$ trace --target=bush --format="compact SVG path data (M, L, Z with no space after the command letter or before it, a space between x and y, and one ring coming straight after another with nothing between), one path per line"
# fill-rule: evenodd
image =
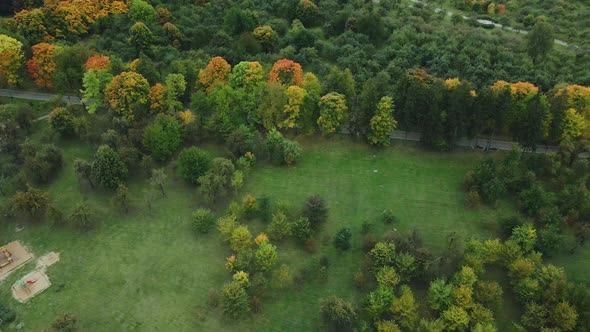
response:
M16 313L11 309L5 306L1 303L0 304L0 324L13 322L16 318Z
M53 330L58 331L62 331L67 332L74 331L78 328L76 327L77 323L77 318L71 314L67 313L66 313L57 317L55 321L53 322L51 326Z
M78 203L78 204L70 214L68 218L70 224L79 229L83 231L88 231L92 229L96 226L98 219L95 211L85 202Z
M324 199L318 195L312 195L307 199L306 204L303 211L303 216L308 218L312 227L316 228L327 220L328 213L328 209Z
M355 287L360 290L364 289L365 285L366 287L366 281L367 283L366 277L364 273L360 271L359 271L355 273L353 279Z
M499 223L502 234L506 237L508 237L511 235L514 228L521 226L524 224L524 220L519 216L518 215L514 215L514 216L505 217L501 219Z
M235 318L243 315L248 312L249 308L248 303L248 295L245 290L240 283L236 282L232 282L227 284L222 288L221 293L221 301L223 309L223 313L228 316Z
M174 153L181 143L181 129L180 125L176 119L170 116L159 114L154 124L152 124L144 129L143 143L145 147L156 160L163 161L169 158Z
M313 231L312 231L310 223L308 219L304 217L301 217L295 221L292 226L292 232L295 238L301 242L301 243L305 243L312 235Z
M342 228L335 236L333 242L333 244L336 248L344 251L350 249L351 245L350 241L352 234L350 228Z
M481 198L479 194L476 190L471 190L466 194L465 198L465 202L466 206L470 208L474 208L480 205L481 203Z
M210 161L210 157L206 152L195 147L189 147L181 151L178 157L178 165L181 177L186 181L192 184L197 184L199 177L203 176L207 171L209 167Z
M72 115L68 110L64 108L58 107L53 110L49 115L48 119L52 129L59 133L62 137L71 137L75 132L74 119Z
M284 162L289 166L295 163L301 159L302 151L300 144L294 141L284 139L283 144L282 143L283 158Z
M209 231L215 223L215 218L210 209L197 209L192 215L192 223L194 227L198 232L203 233L208 233Z
M391 224L397 221L397 219L393 213L394 212L390 209L385 209L382 213L382 219L385 224Z

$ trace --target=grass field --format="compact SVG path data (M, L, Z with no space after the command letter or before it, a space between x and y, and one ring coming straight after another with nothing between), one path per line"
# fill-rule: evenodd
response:
M46 328L60 312L70 312L78 317L81 329L87 331L129 330L156 331L211 331L234 330L257 331L309 331L318 326L318 302L321 297L334 294L356 301L361 297L352 284L352 276L362 265L361 224L366 220L374 223L373 232L380 235L389 230L376 219L384 208L392 209L400 221L393 226L399 231L418 229L423 236L425 245L435 251L443 250L448 232L457 232L464 238L471 236L487 238L495 235L494 224L498 216L510 213L510 205L504 204L497 209L483 208L471 210L465 208L460 188L464 174L483 156L478 153L432 153L401 145L382 150L373 150L363 144L352 143L346 137L327 141L303 142L304 159L294 167L282 168L266 165L257 165L247 178L245 187L237 196L267 194L274 202L285 201L295 210L299 210L308 194L318 193L327 200L330 210L329 220L318 238L322 245L318 253L311 256L290 242L279 244L279 263L289 264L295 274L304 266L316 264L320 255L327 255L331 262L327 281L314 281L288 291L269 292L262 313L239 323L230 322L222 318L218 311L211 311L206 304L209 288L219 288L230 278L224 267L225 257L230 253L216 231L206 236L196 236L190 226L190 213L202 204L196 189L185 185L169 170L168 197L157 202L151 214L138 202L129 215L110 212L109 194L82 192L71 169L74 158L91 158L93 151L92 147L71 143L61 144L66 158L64 169L49 189L52 199L67 212L84 196L102 215L103 225L96 231L84 234L67 228L52 228L45 224L28 226L21 232L15 232L14 224L0 225L0 244L19 239L38 256L50 251L61 252L61 261L49 268L48 275L54 286L24 305L12 300L9 288L18 278L35 266L31 263L0 285L0 300L16 309L27 330L36 331ZM333 248L328 238L345 225L353 229L353 249L341 254ZM139 198L146 184L143 180L129 183L130 190ZM253 232L263 230L261 222L253 221L250 226Z

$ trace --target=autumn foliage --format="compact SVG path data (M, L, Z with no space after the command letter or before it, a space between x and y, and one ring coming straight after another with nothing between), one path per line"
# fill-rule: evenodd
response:
M148 101L148 95L150 87L148 82L142 75L135 72L124 72L113 78L113 79L107 86L105 90L105 98L112 109L116 112L130 120L134 119L134 108L145 105Z
M33 55L32 59L27 62L27 69L29 73L34 80L35 85L40 88L53 88L52 75L55 71L57 67L54 57L55 53L59 50L58 46L46 43L40 43L32 47Z
M6 84L13 85L17 83L19 70L22 64L23 58L22 43L13 38L4 35L0 35L0 84Z
M284 85L301 85L303 77L303 72L302 68L300 64L291 60L286 59L282 59L275 62L269 74L269 82L277 82Z
M150 90L148 95L150 106L150 112L157 113L163 113L166 109L166 90L164 86L160 83L156 83Z
M96 55L98 56L93 56L88 59L85 64L85 71L94 70L109 69L110 67L110 59L108 56L100 55Z
M491 87L493 91L498 92L508 87L510 88L511 94L514 97L518 97L520 98L528 95L532 93L538 93L538 88L534 84L527 82L508 83L508 82L502 80L498 80Z
M211 59L204 70L200 70L199 75L199 83L206 87L208 93L212 91L213 84L217 82L223 83L227 83L231 69L231 67L227 61L223 58L218 56Z

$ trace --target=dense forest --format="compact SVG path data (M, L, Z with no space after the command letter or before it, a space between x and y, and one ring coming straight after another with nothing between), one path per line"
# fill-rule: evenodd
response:
M590 166L586 158L590 147L590 45L588 41L590 7L581 1L454 0L450 1L360 0L208 0L11 0L0 3L0 88L51 93L58 97L43 105L0 100L0 203L5 220L47 221L52 227L89 233L100 227L94 203L116 214L131 215L139 204L147 215L157 214L157 202L179 193L198 193L198 208L192 210L189 223L201 242L216 228L231 281L200 296L226 319L239 320L265 312L262 306L272 302L269 293L328 281L331 257L355 250L359 253L347 279L354 299L332 296L308 299L319 311L315 329L341 331L586 331L590 326L590 288L586 283L569 281L564 269L543 260L584 250L590 234ZM296 169L305 159L304 144L339 138L339 132L351 136L351 152L357 142L371 146L373 159L390 145L392 131L420 132L420 152L452 154L461 138L502 139L517 142L513 151L480 159L463 179L465 211L510 211L498 219L493 235L462 238L450 232L442 250L430 250L428 240L416 231L397 232L400 211L371 209L379 221L355 220L355 227L339 227L328 236L327 225L336 207L320 195L307 193L303 204L275 200L265 195L255 196L242 191L259 168ZM83 200L62 204L50 192L64 172L74 175ZM277 253L307 253L315 265L294 273ZM55 330L67 330L76 324L76 318L65 313L52 323ZM14 322L15 313L0 303L0 321ZM535 154L541 145L559 146L558 154ZM79 96L82 105L67 105L61 95ZM147 182L141 194L133 193L133 183ZM502 29L476 19L492 20L512 29ZM504 301L517 308L504 317ZM108 208L95 202L110 196Z

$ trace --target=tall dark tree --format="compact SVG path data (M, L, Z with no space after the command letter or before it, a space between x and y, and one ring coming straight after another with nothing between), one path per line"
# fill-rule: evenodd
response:
M548 23L541 19L537 21L537 22L527 36L527 52L535 62L544 59L554 46L553 27Z

